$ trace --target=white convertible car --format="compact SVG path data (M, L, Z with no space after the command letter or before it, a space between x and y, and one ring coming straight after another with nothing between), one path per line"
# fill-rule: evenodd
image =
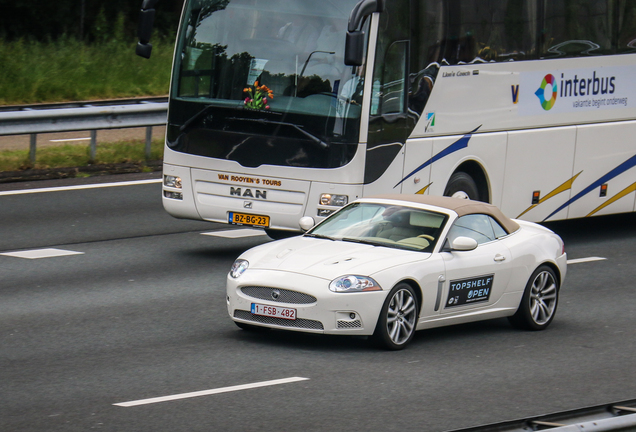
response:
M360 199L346 206L302 235L261 245L245 252L235 261L227 278L227 306L230 317L243 329L265 327L314 333L353 335L372 335L387 349L402 349L409 343L417 330L503 317L508 317L513 326L533 330L544 330L553 319L557 308L559 289L566 275L567 260L563 242L555 233L537 224L508 218L496 207L484 203L453 198L413 195L392 195ZM303 218L300 225L307 229L314 223L310 218Z

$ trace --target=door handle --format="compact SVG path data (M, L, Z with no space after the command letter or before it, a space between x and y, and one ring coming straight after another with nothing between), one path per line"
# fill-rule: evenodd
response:
M505 261L506 257L500 254L496 254L494 258L494 261L498 262L502 262Z

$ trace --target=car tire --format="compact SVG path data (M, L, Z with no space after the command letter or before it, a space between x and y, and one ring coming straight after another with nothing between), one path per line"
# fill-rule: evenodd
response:
M444 192L444 196L466 199L476 200L480 200L479 191L478 187L474 179L468 174L464 172L455 172L450 178Z
M543 330L547 328L554 318L558 304L559 290L560 289L558 279L553 269L543 264L534 271L527 284L519 307L516 313L512 316L508 318L511 324L518 328L529 330Z
M414 289L408 283L398 283L390 292L385 301L381 310L374 334L375 340L384 348L390 350L399 350L405 348L412 339L415 333L419 311L419 303Z

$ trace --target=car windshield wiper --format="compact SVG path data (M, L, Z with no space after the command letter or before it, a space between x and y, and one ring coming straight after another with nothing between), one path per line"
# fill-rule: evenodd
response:
M340 239L343 241L351 242L370 245L375 246L391 246L391 244L376 241L366 240L358 238L345 238L347 237Z
M333 241L335 241L335 239L331 237L320 234L316 234L310 233L309 234L305 234L302 236L306 237L317 238L321 239L325 239Z
M312 134L306 131L300 126L292 123L263 119L238 118L234 117L229 117L228 120L235 120L257 122L257 123L278 125L291 127L295 129L307 137L316 144L323 149L329 148L329 144L323 141L319 138Z

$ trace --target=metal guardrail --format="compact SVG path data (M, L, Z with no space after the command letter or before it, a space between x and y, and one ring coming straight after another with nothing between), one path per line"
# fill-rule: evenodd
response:
M126 98L82 101L74 101L47 103L28 104L16 105L4 105L0 106L0 112L19 111L25 110L29 111L34 110L55 109L64 108L77 108L99 106L111 106L136 104L155 103L168 102L168 96L158 96L154 97L146 97Z
M57 107L18 107L14 110L0 111L0 136L30 134L30 161L35 164L37 134L42 133L78 131L91 130L90 159L95 160L97 130L139 127L146 127L146 158L150 158L150 145L152 134L152 126L166 125L168 102L143 101L134 100L133 104L111 105L103 104L99 106L85 105L79 107L64 105Z
M454 430L449 432L525 432L529 431L562 432L607 432L611 431L636 432L636 399L560 412L536 417L503 422L487 425Z

